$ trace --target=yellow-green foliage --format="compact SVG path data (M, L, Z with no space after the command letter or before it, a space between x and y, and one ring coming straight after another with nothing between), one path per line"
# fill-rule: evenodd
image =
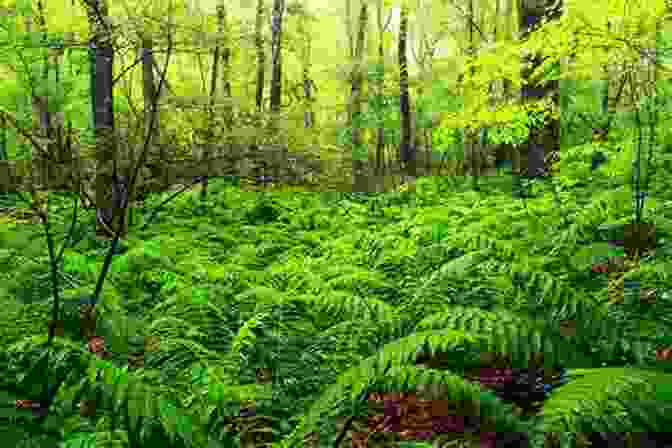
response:
M555 72L556 79L592 80L605 78L601 67L608 63L622 63L629 70L639 70L631 67L640 60L639 48L651 48L655 43L655 34L661 21L665 5L662 0L644 0L633 2L625 0L599 0L595 2L574 1L563 2L565 13L560 20L544 24L523 43L515 40L499 40L495 44L479 49L477 56L466 58L462 71L466 74L463 93L466 101L465 108L459 113L445 114L441 126L460 128L465 127L481 128L504 123L519 123L522 119L521 113L527 106L505 103L497 105L496 110L491 110L489 90L493 81L504 79L511 81L512 89L521 88L520 57L524 52L543 52L545 60L532 75L532 80L540 81L545 73ZM558 112L549 110L550 103L545 99L541 108L556 116ZM612 23L611 27L607 30L607 17ZM605 15L606 10L613 11L613 15ZM573 59L572 64L566 64L571 55ZM559 71L555 68L558 64L562 67Z

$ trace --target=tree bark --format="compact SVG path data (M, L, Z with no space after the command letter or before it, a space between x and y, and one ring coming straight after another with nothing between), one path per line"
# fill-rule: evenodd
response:
M127 219L122 219L126 210L118 206L128 203L128 190L120 187L124 181L119 165L114 129L113 98L113 69L114 53L111 28L106 22L108 15L107 4L102 0L96 0L89 3L88 16L93 35L90 45L91 55L91 94L96 142L96 196L97 218L97 237L110 240L114 238L114 233L118 230L119 222L125 223L120 232L120 238L127 238Z
M545 151L559 151L559 122L555 119L549 119L542 128L531 128L528 142L524 147L527 151L527 177L533 178L546 175L545 164ZM525 39L536 26L541 23L542 18L546 17L550 20L558 19L562 14L562 0L558 0L554 2L546 0L520 0L520 23L521 39ZM542 64L542 54L533 54L523 58L523 66L521 77L526 81L521 90L521 100L523 104L536 101L551 94L554 103L558 107L559 91L559 85L557 80L552 80L538 85L533 85L529 78L533 71Z
M389 25L392 15L391 11L384 26L382 20L383 0L377 1L377 16L378 38L378 58L377 62L379 73L376 82L376 93L382 101L384 94L384 33ZM382 170L385 164L384 156L385 138L385 129L382 123L377 127L376 142L376 176L382 175Z
M478 130L468 128L464 130L464 164L466 172L472 176L473 188L478 189L478 178L480 175L481 160L480 159L480 151L478 139ZM476 44L474 34L475 17L474 4L474 0L469 0L468 6L469 30L469 41L468 54L473 58L476 54ZM472 66L471 75L474 76L474 70Z
M255 45L257 53L257 69L256 92L256 103L257 111L261 113L263 106L263 96L265 67L265 58L263 32L262 30L264 7L263 0L257 0L257 4L255 28Z
M308 129L314 127L315 121L315 116L312 105L313 101L312 87L314 86L314 82L310 76L311 60L311 42L312 38L308 28L307 20L309 16L307 11L302 9L299 13L298 24L299 35L302 36L303 46L301 55L302 71L302 83L304 99L304 128Z
M280 111L281 103L282 73L282 60L281 56L282 36L282 22L285 5L283 0L274 0L272 19L272 40L271 44L272 70L270 104L270 108L272 112L276 113Z
M400 153L400 159L406 168L406 177L409 182L413 182L416 177L416 149L413 141L412 134L411 100L409 90L407 57L408 21L408 9L407 0L402 3L400 18L400 28L398 46L398 56L400 75L399 87L400 91L400 108L401 130Z
M362 1L358 23L358 29L354 59L355 64L352 71L351 78L351 86L350 107L352 144L353 158L353 192L368 192L372 190L369 184L369 178L368 174L365 170L365 165L368 165L368 156L366 161L360 159L361 155L355 154L362 151L361 131L358 121L361 114L362 88L363 81L362 70L366 30L368 16L366 3Z

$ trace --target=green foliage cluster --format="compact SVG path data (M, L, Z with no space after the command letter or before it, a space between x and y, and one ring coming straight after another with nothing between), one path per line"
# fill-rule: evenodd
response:
M412 389L429 384L441 384L444 396L479 403L481 415L493 417L499 431L524 431L540 444L541 420L513 416L510 406L465 380L461 373L485 351L511 352L514 364L524 366L530 353L543 352L547 362L567 365L572 380L544 403L544 430L570 434L607 424L626 432L670 422L641 403L663 397L670 375L654 360L660 334L672 334L668 316L672 293L669 289L671 220L669 198L662 193L651 200L659 244L657 256L628 277L658 288L657 303L645 307L635 303L607 304L607 282L590 275L591 255L604 241L600 225L629 222L628 194L605 172L598 172L588 185L558 188L559 198L543 183L526 203L515 201L495 178L478 193L457 183L449 194L439 178L419 179L416 195L390 194L385 195L246 193L228 182L212 179L207 202L191 191L179 196L144 229L151 208L167 195L149 196L113 264L98 307L99 326L114 356L98 365L72 333L57 338L50 359L61 359L47 370L55 378L62 362L73 372L59 388L49 425L62 425L65 446L79 446L74 441L97 440L96 445L162 443L166 446L237 446L241 437L271 428L277 446L301 446L305 434L319 430L321 443L330 445L339 433L334 417L365 413L367 391ZM6 398L38 397L29 385L41 383L25 376L42 355L53 292L40 266L48 266L44 251L38 252L38 225L5 224L2 228L3 264L21 260L2 283L4 329L22 325L21 332L3 331L4 363L14 374ZM92 212L84 211L79 219L81 227L73 247L65 250L60 271L64 318L75 321L77 299L88 293L102 264L103 247L95 238ZM143 368L132 372L125 369L125 354L132 336L159 336L161 351L147 354ZM419 350L447 352L452 361L445 371L419 369L412 364ZM102 402L96 418L79 417L74 408L80 397L99 392ZM52 206L63 214L54 215L52 231L59 238L68 228L67 197L54 195ZM237 416L243 402L255 401L257 415L273 418L272 426ZM576 321L576 335L569 339L558 332L559 323L568 320ZM256 369L271 368L273 385L255 382ZM633 424L611 419L613 405L629 413ZM19 300L20 286L34 284L32 300Z
M483 420L492 420L497 432L527 432L535 448L543 446L544 433L562 433L565 446L577 446L577 432L661 431L670 426L670 367L656 359L656 349L671 342L672 200L670 193L669 115L661 104L643 100L640 108L661 112L653 128L663 139L650 145L656 159L643 162L639 131L649 124L631 113L615 113L613 139L600 147L609 161L598 171L589 166L597 144L586 142L588 131L605 119L588 106L587 84L562 83L564 102L560 112L537 105L524 109L514 107L465 119L463 99L447 85L437 83L431 94L417 100L418 126L423 128L436 110L446 114L432 141L437 151L456 155L462 148L462 129L490 127L492 143L523 144L531 127L540 126L550 114L560 113L566 136L557 177L530 183L522 201L513 199L510 178L488 178L476 192L458 177L419 179L415 193L355 194L295 194L242 192L240 187L212 178L207 201L190 192L179 196L150 222L150 211L167 195L150 195L113 260L97 309L98 328L112 356L104 362L90 353L77 333L79 301L91 294L108 247L94 237L94 211L78 211L80 220L71 227L71 196L52 194L49 232L61 243L67 233L70 242L57 263L64 334L44 349L54 298L42 227L10 221L0 224L1 371L0 394L5 405L19 399L39 399L44 383L58 387L48 419L39 424L22 410L4 409L0 432L9 432L19 446L115 446L220 447L239 446L251 435L270 434L276 447L299 447L310 433L319 433L321 446L331 446L339 436L338 418L366 415L366 393L381 390L418 390L428 385L440 386L439 396L477 407ZM609 283L589 270L604 248L603 225L629 223L643 196L634 197L629 179L642 175L649 181L646 220L656 225L657 253L620 279L657 289L656 303L610 302ZM543 416L516 416L508 404L465 378L464 372L488 352L511 353L513 365L523 367L532 354L543 353L546 364L567 366L572 380L543 404ZM89 128L85 79L67 75L52 94L76 127ZM385 126L387 144L398 144L398 100L371 94L368 109L353 125L365 127ZM126 357L134 341L145 335L159 338L160 350L146 353L144 367L129 371ZM413 363L419 352L447 354L445 369L423 369ZM0 82L0 88L14 102L31 86L26 79ZM25 64L25 76L42 52L19 62L17 47L0 55L2 64ZM82 416L75 407L90 396L100 401L96 416ZM73 71L84 66L84 60L73 51L64 60ZM557 78L557 61L550 59L545 78ZM240 415L250 401L255 404L256 419ZM272 382L256 381L261 369L272 371ZM474 80L486 85L494 75L485 70ZM574 335L561 332L561 322L574 322ZM26 147L17 146L11 158L25 157ZM342 129L340 144L346 144L350 129ZM125 113L130 105L120 101L116 107ZM17 113L28 121L28 105ZM670 97L665 84L657 98Z

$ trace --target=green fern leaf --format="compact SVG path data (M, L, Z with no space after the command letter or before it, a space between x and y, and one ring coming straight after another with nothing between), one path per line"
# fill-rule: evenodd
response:
M126 412L128 428L132 433L137 433L141 422L141 417L143 410L142 393L141 395L139 384L135 383L133 387L128 389L126 404ZM144 414L148 416L153 414Z
M175 438L178 433L177 426L177 409L175 405L170 401L166 399L159 399L159 407L160 413L159 418L161 422L162 426L167 434L169 435L171 442L174 442Z
M632 413L631 416L637 416L644 421L652 418L636 414L642 410L618 405L619 412L607 411L607 406L612 405L618 397L637 396L639 400L654 399L658 384L672 384L672 375L655 371L623 367L615 368L583 369L575 369L570 372L570 382L557 390L544 404L544 417L547 431L575 431L579 420L572 416ZM591 397L591 401L587 401L585 397Z
M64 441L63 448L87 448L96 446L96 433L82 432L78 432L76 433L72 433L67 435Z

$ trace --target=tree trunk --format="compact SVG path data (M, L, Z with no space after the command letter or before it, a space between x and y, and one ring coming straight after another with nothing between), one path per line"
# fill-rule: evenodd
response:
M309 70L306 66L303 71L303 86L306 109L304 112L304 126L306 129L315 127L315 115L312 109L312 105L313 99L312 91L313 81L310 77Z
M53 133L51 115L48 104L48 95L39 96L32 94L31 100L33 115L32 127L35 134L42 138L53 139ZM40 216L47 219L47 192L36 191L31 189L32 205L36 209L37 213L33 219L33 223L39 223ZM43 85L48 82L49 60L46 56L43 61L43 70L39 79L34 82ZM47 163L43 155L38 152L37 148L32 148L32 159L35 161L37 166ZM40 8L37 18L41 31L46 34L46 21L44 15L44 11ZM32 16L28 15L25 18L26 31L30 33L32 29ZM50 141L47 145L47 151L51 154L55 154L54 149L54 144ZM45 176L49 170L40 171L40 176Z
M313 98L312 95L312 88L315 82L310 78L311 58L311 42L312 38L310 33L307 28L307 19L308 11L302 10L299 17L298 24L299 35L302 36L303 46L301 55L302 73L302 83L304 99L304 128L308 129L314 127L315 116L312 107Z
M224 97L227 102L224 112L224 121L229 134L232 130L233 114L231 106L231 88L229 80L230 70L230 48L228 44L228 29L226 21L226 8L224 3L220 1L217 6L218 34L218 38L213 55L213 63L210 82L209 103L208 114L209 128L207 131L207 141L206 148L210 144L213 137L213 130L215 125L214 114L214 105L217 95L217 82L219 75L219 66L220 54L223 64L222 76ZM209 180L205 175L201 181L200 200L206 200ZM205 154L206 158L210 154Z
M361 159L364 155L362 150L361 131L358 121L361 114L362 86L363 82L362 67L364 52L365 36L368 16L366 3L362 2L358 24L358 29L355 54L354 59L355 64L352 71L351 80L350 115L352 117L350 125L352 130L353 184L353 192L368 192L372 190L369 184L368 168L368 150L366 160Z
M128 199L128 189L123 186L129 179L120 172L114 130L113 97L113 68L114 50L112 46L112 37L111 28L107 22L108 10L105 0L97 0L97 4L88 8L88 17L93 36L91 43L91 81L92 103L96 141L96 156L97 160L96 175L97 237L104 239L113 239L121 221L120 238L127 238L127 220L124 215Z
M416 177L416 149L412 137L412 129L411 104L408 81L408 71L406 49L407 49L408 29L408 9L407 0L402 3L400 18L400 27L398 47L398 56L400 75L399 87L400 89L400 110L401 126L400 159L405 167L406 175L407 179L403 179L412 183Z
M282 75L281 43L282 37L282 24L284 8L285 7L284 0L274 0L272 20L272 40L271 44L272 70L270 104L270 108L272 112L276 113L280 111L281 101Z
M546 175L545 164L545 151L559 151L559 120L548 120L543 127L530 129L529 141L524 146L527 150L527 177L533 178ZM562 0L555 2L539 0L521 0L520 9L520 22L521 40L525 38L545 16L550 20L557 19L562 15ZM539 53L523 57L523 67L521 76L525 81L521 90L521 99L523 103L536 101L550 94L556 106L558 105L559 92L557 80L548 81L538 86L532 85L529 79L531 74L542 62L542 57ZM529 64L526 68L525 62Z
M274 0L271 26L272 30L271 39L271 75L270 98L270 115L267 130L267 134L275 143L281 136L279 133L279 126L280 112L282 96L282 44L283 18L285 7L285 0ZM277 170L272 170L273 177L277 177Z
M7 141L7 134L8 128L6 120L3 115L0 119L0 161L8 160Z
M480 175L480 169L481 165L479 144L478 139L478 130L469 128L464 130L464 158L465 174L469 174L472 176L473 188L478 190L478 178ZM476 44L474 34L475 13L474 10L474 0L469 0L468 6L469 30L469 43L468 52L469 56L474 57L476 53ZM472 66L471 75L474 76L474 70Z
M378 37L378 66L379 74L376 80L376 92L381 101L384 96L384 33L389 25L392 16L391 11L384 26L382 20L383 0L377 1L377 15ZM376 142L376 176L382 175L382 169L385 165L384 154L385 141L384 126L382 123L377 127Z
M153 41L151 36L143 36L141 40L142 49L140 50L143 70L143 88L144 110L144 125L145 139L149 138L148 147L152 149L156 147L159 151L155 156L160 161L164 160L163 145L160 145L160 137L159 133L160 125L160 118L158 109L155 113L154 122L151 136L149 133L149 128L151 120L152 107L157 97L156 86L154 75L154 70Z
M261 113L263 106L263 93L265 69L265 58L263 34L262 30L264 6L263 0L258 0L257 3L255 30L255 45L257 53L257 69L256 92L256 103L257 111Z

